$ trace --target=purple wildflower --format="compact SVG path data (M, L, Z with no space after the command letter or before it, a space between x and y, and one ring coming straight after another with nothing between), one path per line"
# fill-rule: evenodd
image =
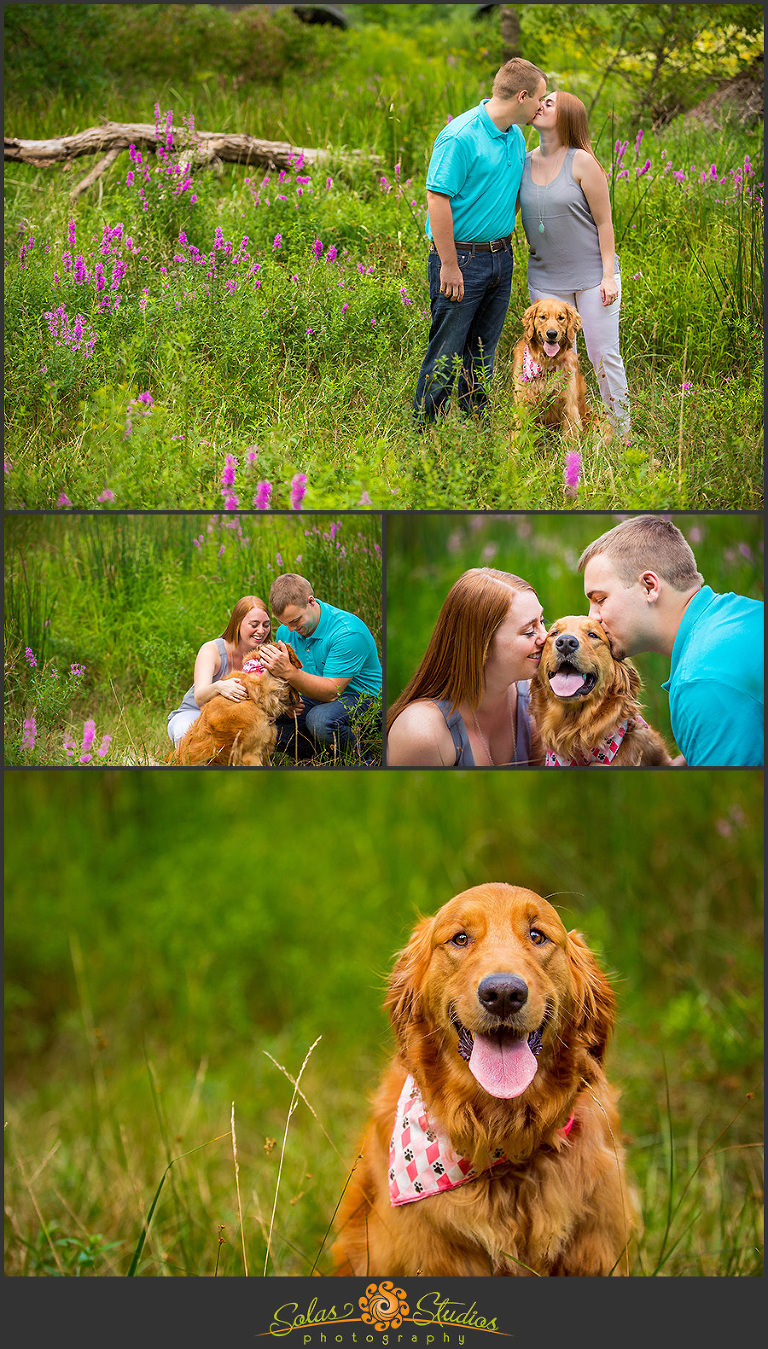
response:
M279 233L275 235L273 243L273 250L279 249L282 244L282 237Z
M323 245L319 238L315 238L312 245L312 253L317 261L323 252Z
M650 158L645 161L644 165L636 170L636 175L638 178L648 172L651 166L651 162Z
M307 474L297 474L292 478L291 485L291 509L296 510L301 509L301 504L306 493Z
M263 510L268 509L272 492L272 486L270 482L266 481L260 481L257 486L257 491L252 503L256 509Z
M103 503L112 502L115 500L114 493L109 489L105 489L97 499L98 503Z
M37 659L30 647L25 647L25 658L30 668L37 668Z
M30 718L23 721L23 727L24 733L21 748L29 751L33 750L37 733L36 718Z
M566 494L570 496L576 495L581 475L581 455L576 451L567 453L566 457L565 474Z
M70 499L62 492L59 497L57 501L57 505L61 507L71 507L72 503Z

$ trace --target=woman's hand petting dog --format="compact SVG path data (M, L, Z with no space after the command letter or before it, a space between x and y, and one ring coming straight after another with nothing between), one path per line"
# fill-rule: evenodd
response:
M607 1083L602 1062L615 1017L614 993L579 933L567 931L553 906L531 890L495 883L476 886L452 898L434 917L422 920L394 967L386 1002L399 1046L375 1098L371 1118L339 1212L335 1273L360 1276L603 1275L628 1272L628 1245L636 1223L634 1203L626 1185L615 1092Z
M217 684L217 692L203 707L199 716L182 738L175 759L179 764L199 766L212 764L255 767L268 765L277 739L275 720L282 714L298 710L302 700L296 690L284 679L270 672L261 661L261 648L256 648L245 656L242 671L227 675ZM288 667L303 668L292 648L286 646Z

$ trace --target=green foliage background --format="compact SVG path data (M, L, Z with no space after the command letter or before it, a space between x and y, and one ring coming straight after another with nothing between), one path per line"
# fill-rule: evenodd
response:
M472 567L490 566L522 576L535 587L548 625L566 614L587 612L583 579L576 569L580 554L591 542L625 517L620 515L580 513L493 514L423 513L391 513L387 518L387 697L389 706L399 696L423 656L447 592L462 572ZM690 542L705 582L717 592L732 592L763 599L764 544L762 516L746 514L674 515L675 522ZM665 735L671 749L674 745L670 727L668 695L659 687L669 677L669 659L647 652L632 659L643 679L641 699L649 721Z
M225 1224L224 1273L242 1272L228 1130L235 1101L245 1239L251 1273L261 1270L291 1087L267 1053L294 1075L319 1035L301 1084L315 1116L301 1104L291 1122L269 1271L307 1274L316 1259L347 1174L377 1075L392 1046L381 1007L387 972L419 913L430 913L467 885L494 878L527 885L553 898L568 925L580 928L615 977L621 1016L609 1070L623 1092L622 1116L632 1171L643 1196L646 1226L638 1273L754 1273L759 1267L759 1175L762 985L762 774L752 773L585 773L575 794L569 774L340 773L319 779L312 773L204 776L150 772L99 774L6 773L6 1205L13 1218L7 1237L7 1269L38 1274L52 1257L33 1216L23 1179L52 1153L35 1186L37 1201L61 1235L115 1245L97 1255L95 1272L126 1273L150 1199L170 1158L203 1147L176 1167L159 1203L140 1273L210 1273L215 1259L217 1224Z

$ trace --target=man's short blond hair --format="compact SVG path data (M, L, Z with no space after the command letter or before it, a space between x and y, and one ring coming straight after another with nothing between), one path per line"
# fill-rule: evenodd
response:
M514 57L500 68L494 79L492 90L494 97L505 100L515 98L521 91L526 91L533 98L542 79L546 81L545 73L528 61L521 58Z
M310 597L314 594L313 588L307 579L298 574L286 573L277 577L270 588L270 606L273 613L278 618L290 604L305 607Z
M632 585L644 571L652 571L674 589L683 592L700 588L705 580L697 569L693 551L681 532L670 520L651 515L642 515L625 520L602 535L585 549L578 562L578 568L581 573L592 559L601 555L607 557L613 565L618 576L626 586Z

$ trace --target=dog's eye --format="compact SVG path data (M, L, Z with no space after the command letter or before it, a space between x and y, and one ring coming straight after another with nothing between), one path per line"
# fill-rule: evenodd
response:
M600 634L594 631L590 630L586 633L588 637L593 639L600 640Z
M454 935L451 939L451 943L459 947L463 947L467 945L469 939L467 933L462 931Z
M548 939L542 931L534 928L529 931L530 939L537 945L543 945Z

